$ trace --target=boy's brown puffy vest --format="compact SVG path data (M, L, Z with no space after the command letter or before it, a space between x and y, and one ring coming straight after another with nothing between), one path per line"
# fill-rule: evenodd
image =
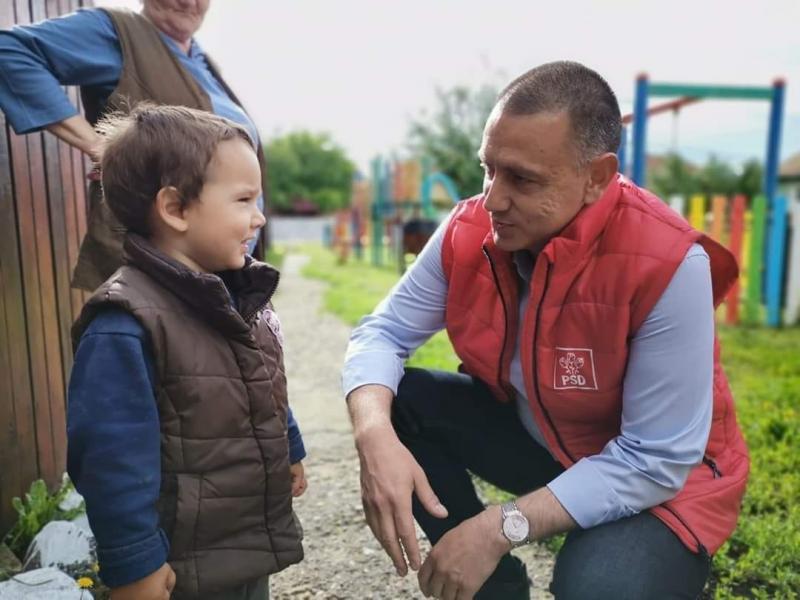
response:
M81 88L81 95L87 120L94 125L104 114L119 110L128 110L143 100L161 104L180 105L211 112L212 106L208 95L179 61L162 39L158 29L141 15L125 9L102 9L109 15L117 33L123 60L123 67L117 87L103 105L93 88ZM87 232L81 246L77 264L73 273L72 286L92 292L122 265L122 247L125 230L114 216L103 199L99 180L89 183L89 199L87 215ZM206 56L211 71L235 103L241 104L222 78L216 65ZM266 167L261 144L255 139L262 175L262 187L266 194Z
M72 331L74 347L98 311L113 306L127 310L143 325L152 348L155 364L155 389L161 429L161 491L158 508L162 526L170 540L169 562L177 576L176 598L213 598L220 589L235 587L300 561L303 556L299 526L293 517L287 434L287 394L281 344L267 322L270 299L280 278L277 270L252 260L244 269L220 276L196 273L156 251L144 239L130 234L125 243L126 265L96 291L84 308ZM239 299L239 312L232 306L226 283Z

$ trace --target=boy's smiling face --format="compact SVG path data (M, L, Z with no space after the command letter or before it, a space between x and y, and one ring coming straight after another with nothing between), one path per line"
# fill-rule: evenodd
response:
M170 228L181 231L177 238L170 234L165 251L196 271L211 272L243 268L248 250L248 242L254 239L267 220L257 206L257 200L261 194L261 173L255 152L244 140L236 138L219 143L206 171L204 184L198 197L179 209L179 215L167 208L167 220L176 223ZM175 222L169 217L179 217Z

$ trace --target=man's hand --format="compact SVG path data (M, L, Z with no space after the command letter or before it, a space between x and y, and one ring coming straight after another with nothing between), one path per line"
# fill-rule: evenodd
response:
M420 589L425 596L449 600L471 600L495 569L502 556L512 548L501 534L501 520L499 507L493 506L472 518L465 521L445 534L433 548L418 574Z
M299 497L305 492L308 486L304 471L304 467L301 460L298 462L290 465L290 469L292 489L291 492L293 497Z
M413 570L419 569L421 561L412 512L412 492L416 494L422 505L433 516L443 518L447 516L447 511L434 493L422 469L398 438L390 423L383 426L376 426L356 437L356 441L361 467L360 472L363 504L367 522L373 533L392 560L399 575L406 576L409 564ZM407 565L403 550L408 560Z
M175 586L176 576L169 564L165 563L156 571L144 578L127 585L111 589L110 600L168 600Z

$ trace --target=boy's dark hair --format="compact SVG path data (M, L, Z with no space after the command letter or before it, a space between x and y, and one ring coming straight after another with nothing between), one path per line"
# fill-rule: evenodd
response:
M243 127L226 119L207 112L183 107L141 103L126 114L116 113L106 117L96 126L103 139L104 150L101 161L101 178L105 199L117 219L130 231L146 236L150 234L149 216L157 194L161 188L172 186L177 189L182 202L186 204L197 198L204 184L207 167L219 143L223 141L240 138L254 148L251 138Z
M523 74L509 84L499 95L499 102L503 102L503 110L512 115L529 115L544 112L557 112L564 111L568 114L579 164L586 164L597 155L607 152L616 153L620 144L621 132L621 119L619 106L615 94L607 82L596 72L577 62L559 61L538 66Z

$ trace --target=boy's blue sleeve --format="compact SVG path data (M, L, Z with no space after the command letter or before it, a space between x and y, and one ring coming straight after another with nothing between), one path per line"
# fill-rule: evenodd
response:
M122 310L112 309L100 313L92 322L80 340L69 384L67 428L68 438L68 473L85 500L88 518L96 539L101 578L108 587L118 587L146 577L165 563L168 555L168 541L160 527L156 505L160 489L160 425L154 393L153 362L142 327L133 316Z
M306 452L298 424L290 407L288 408L288 429L289 453L290 463L294 464L303 460L306 456Z

